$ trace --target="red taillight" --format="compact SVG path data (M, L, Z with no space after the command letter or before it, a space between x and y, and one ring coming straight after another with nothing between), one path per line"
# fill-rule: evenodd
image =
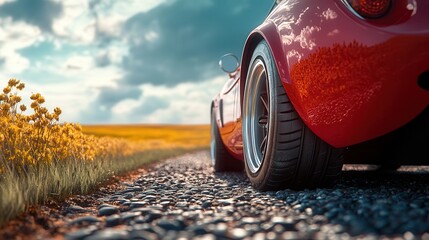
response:
M389 9L391 4L391 0L347 0L347 1L352 8L360 15L365 18L377 18L383 16Z

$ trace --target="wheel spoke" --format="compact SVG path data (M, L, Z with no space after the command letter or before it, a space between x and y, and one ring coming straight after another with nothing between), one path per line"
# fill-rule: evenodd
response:
M263 141L261 143L260 147L262 155L263 156L265 155L267 144L267 135L265 135Z
M259 166L261 165L262 161L260 158L256 158L255 160L255 164Z
M260 99L264 106L267 113L269 111L268 106L267 96L266 93L261 95L260 94Z
M268 120L267 118L269 118L265 115L264 115L260 117L258 123L262 126L260 127L264 127L265 128L267 124Z

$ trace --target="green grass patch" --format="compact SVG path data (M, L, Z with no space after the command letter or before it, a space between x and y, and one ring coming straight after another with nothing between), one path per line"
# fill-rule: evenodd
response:
M18 174L10 172L6 172L0 175L0 225L15 217L26 209L30 205L41 203L51 198L62 199L75 194L85 194L91 191L114 175L122 174L139 168L149 163L197 150L203 148L186 149L179 148L175 149L149 150L121 159L115 159L105 160L99 159L95 161L62 161L54 162L48 165L42 165L30 166L25 173Z

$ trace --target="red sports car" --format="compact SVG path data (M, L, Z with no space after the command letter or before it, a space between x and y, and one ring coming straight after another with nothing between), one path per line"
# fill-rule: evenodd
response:
M377 164L384 168L395 169L404 164L429 164L429 0L281 0L275 2L265 21L251 32L244 46L241 63L232 55L225 55L220 62L222 69L229 73L229 78L222 90L214 99L211 105L212 145L212 157L215 171L232 171L245 169L252 185L258 190L271 190L285 188L309 188L331 186L341 173L343 163L354 163Z

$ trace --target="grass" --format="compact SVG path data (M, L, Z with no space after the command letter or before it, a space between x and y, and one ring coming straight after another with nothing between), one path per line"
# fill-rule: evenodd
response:
M18 175L11 173L3 174L0 183L0 225L2 225L22 212L29 206L33 204L42 203L50 198L63 199L68 196L76 194L84 194L89 192L114 175L124 173L138 168L145 164L181 154L193 149L180 149L158 150L148 150L128 157L124 159L116 159L93 161L67 162L59 161L49 165L42 165L39 167L30 168L26 175Z

